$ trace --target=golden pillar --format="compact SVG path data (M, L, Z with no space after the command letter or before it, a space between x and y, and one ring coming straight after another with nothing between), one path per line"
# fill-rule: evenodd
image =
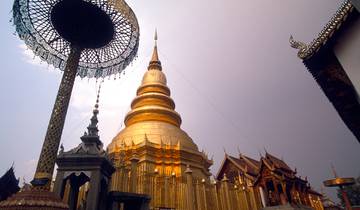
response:
M192 170L191 171L190 166L188 165L185 172L186 176L187 188L187 209L190 210L195 210L194 207L194 192L193 187Z
M133 156L130 161L131 161L131 169L130 186L130 192L136 193L137 191L137 177L138 179L137 172L137 165L139 161L139 159L135 156Z

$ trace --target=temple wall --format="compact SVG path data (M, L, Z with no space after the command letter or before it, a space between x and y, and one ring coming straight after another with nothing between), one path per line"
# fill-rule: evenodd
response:
M260 203L259 196L256 195L257 191L249 188L241 188L234 185L227 181L216 182L210 181L208 177L203 178L198 176L193 172L176 175L168 174L162 174L160 170L155 173L148 173L148 171L154 171L154 165L147 163L138 163L135 179L131 174L130 166L121 167L117 168L117 172L114 173L111 181L112 185L111 191L119 191L132 192L131 189L132 178L136 183L135 193L148 194L152 197L150 205L152 210L161 207L172 208L178 210L251 210L257 210L262 207Z

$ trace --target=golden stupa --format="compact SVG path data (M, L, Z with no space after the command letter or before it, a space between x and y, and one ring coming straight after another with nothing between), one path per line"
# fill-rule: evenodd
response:
M176 201L174 196L168 197L169 192L173 192L185 201L186 193L186 174L191 174L192 180L204 180L209 181L210 174L209 169L212 163L204 152L200 152L197 146L186 132L180 128L182 120L180 116L175 110L175 104L173 100L170 96L170 90L167 85L167 80L165 75L162 71L162 66L158 56L157 44L155 39L155 45L150 63L149 62L148 70L144 75L140 86L137 90L137 95L131 104L131 110L126 116L124 120L126 127L115 136L108 148L108 153L113 162L116 167L116 171L112 177L110 190L149 194L152 198L151 206L165 206L179 209L186 208L186 204L183 205Z

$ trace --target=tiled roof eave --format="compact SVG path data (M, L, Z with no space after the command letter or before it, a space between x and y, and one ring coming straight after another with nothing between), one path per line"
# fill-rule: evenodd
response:
M295 41L292 36L291 36L289 41L291 46L292 47L299 50L298 53L298 57L303 60L306 60L310 58L320 50L334 35L340 28L347 19L349 15L353 10L354 12L354 7L351 3L350 0L345 0L335 14L331 19L325 26L321 32L319 33L318 37L313 40L310 44L306 44L302 42L298 41Z

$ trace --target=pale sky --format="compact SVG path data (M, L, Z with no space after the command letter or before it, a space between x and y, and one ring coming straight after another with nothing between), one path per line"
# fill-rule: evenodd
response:
M313 78L296 55L297 51L291 48L288 41L291 33L298 40L309 42L314 39L337 9L341 1L335 0L304 0L300 1L286 0L254 0L250 1L228 0L219 1L211 0L163 0L129 0L128 2L136 14L139 21L141 34L138 58L127 70L121 79L107 78L103 86L100 101L99 125L101 137L105 145L109 144L114 136L120 131L124 117L136 92L147 66L152 51L154 29L158 28L160 57L177 110L181 114L183 121L182 128L190 135L198 146L214 156L215 164L211 169L215 175L224 156L223 147L230 155L237 156L237 148L246 155L259 160L259 152L264 153L264 147L269 152L285 160L294 170L296 166L299 175L306 176L316 190L320 190L323 180L331 177L330 162L335 165L340 176L360 176L360 145L344 124ZM30 181L34 172L58 87L62 74L57 70L40 63L31 53L17 36L13 35L15 29L9 22L11 15L12 0L1 0L0 5L0 60L2 72L0 79L0 91L2 116L0 126L1 142L0 163L0 176L14 163L16 175ZM75 84L62 139L66 151L75 147L89 122L96 95L96 82L92 80L78 78ZM330 196L335 197L334 190L327 190Z

